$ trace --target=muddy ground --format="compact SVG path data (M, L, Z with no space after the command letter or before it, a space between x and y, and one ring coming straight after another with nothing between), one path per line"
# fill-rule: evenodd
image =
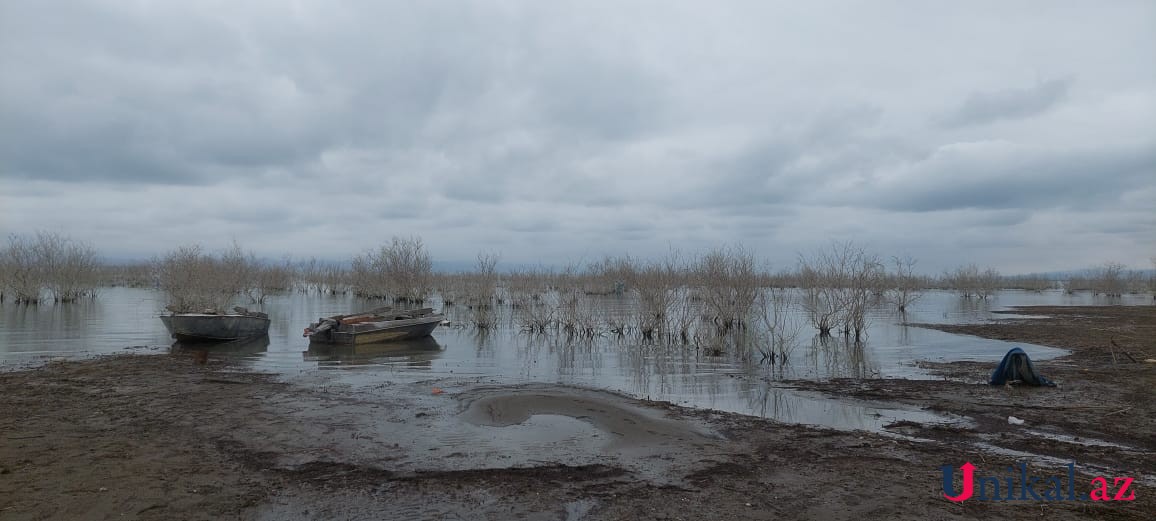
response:
M115 356L86 361L56 362L31 370L0 373L0 519L974 519L984 518L1145 519L1156 510L1153 399L1156 365L1142 361L1156 356L1156 308L1050 308L1019 311L1057 318L950 327L957 332L1074 349L1070 357L1038 364L1060 387L1050 390L982 386L991 364L937 364L931 368L945 378L937 381L873 380L787 383L848 399L877 399L970 416L970 426L895 424L885 433L846 432L789 425L738 415L688 409L596 391L548 385L508 387L477 379L443 379L354 389L318 375L288 379L248 372L212 356ZM992 475L1018 460L1030 461L1033 474L1059 477L1063 470L1032 458L984 446L1048 455L1081 465L1077 488L1085 490L1093 474L1110 473L1133 476L1136 501L1117 503L1008 501L951 503L942 498L940 466L970 461ZM1008 425L1007 415L1024 419L1025 425Z

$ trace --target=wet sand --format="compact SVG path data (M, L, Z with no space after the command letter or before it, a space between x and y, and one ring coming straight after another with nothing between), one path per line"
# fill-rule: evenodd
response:
M944 381L872 380L790 383L831 395L901 402L974 417L972 427L896 424L880 435L791 426L734 414L688 409L591 390L549 385L503 386L475 379L444 379L353 388L316 376L283 381L274 376L246 372L222 360L189 356L113 356L0 374L0 519L978 519L982 518L1145 519L1156 507L1152 395L1156 364L1120 362L1093 345L1100 329L1138 332L1156 308L1129 319L1128 310L1087 325L1087 341L1060 346L1075 349L1072 356L1039 364L1046 374L1061 383L1060 389L1004 389L980 385L988 364L935 364ZM1016 456L977 449L977 442L1080 462L1083 484L1100 468L1149 480L1136 486L1136 501L1116 504L1016 501L950 503L941 497L941 465L975 464L994 471L1014 463ZM1024 320L1023 337L1008 339L1049 345L1030 335L1037 323ZM1133 356L1156 355L1152 344L1126 344ZM1007 425L1008 414L1025 419L1025 426ZM1060 475L1055 468L1033 467L1040 475Z

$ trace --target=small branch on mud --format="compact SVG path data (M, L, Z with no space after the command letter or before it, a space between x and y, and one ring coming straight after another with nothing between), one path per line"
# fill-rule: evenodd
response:
M137 515L139 515L145 512L152 510L166 507L166 505L162 504L153 504L138 511L137 510Z
M1130 410L1134 408L1134 406L1130 406L1110 413L1105 414L1104 416L1109 416L1125 412Z
M1110 406L1099 406L1091 405L1081 406L1077 405L1073 406L1047 406L1007 403L963 402L955 402L958 403L990 407L1004 407L1028 409L1055 410L1109 410Z
M43 435L29 435L27 436L23 436L7 437L8 440L19 440L39 438L43 438L45 436Z

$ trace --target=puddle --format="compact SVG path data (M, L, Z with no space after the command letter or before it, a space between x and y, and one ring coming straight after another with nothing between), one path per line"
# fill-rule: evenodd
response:
M610 399L606 394L576 389L499 391L475 388L471 393L483 396L471 399L460 416L463 420L475 425L492 427L501 432L524 432L528 440L554 437L562 433L569 437L575 435L583 440L579 442L613 450L644 447L648 448L673 446L682 443L698 442L718 437L683 422L670 421L661 417L659 411L634 406L622 399Z
M885 404L842 398L833 398L817 393L781 388L771 386L755 397L759 400L757 407L752 407L754 415L786 423L809 425L844 430L862 430L874 432L887 432L886 425L901 422L911 422L923 425L944 425L962 428L971 428L975 425L968 417L936 413L899 404L889 407Z

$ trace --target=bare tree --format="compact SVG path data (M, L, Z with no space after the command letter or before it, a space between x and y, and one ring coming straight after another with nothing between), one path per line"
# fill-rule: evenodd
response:
M265 264L258 260L251 252L247 261L248 273L251 280L246 289L246 293L251 303L264 303L270 294L287 291L294 285L295 271L291 259L287 257L279 264Z
M726 332L735 327L742 327L748 318L758 295L760 274L756 269L756 262L753 253L740 246L718 248L701 257L695 265L693 276L696 280L696 286L707 310L710 314L720 332Z
M672 313L676 299L680 298L679 286L685 275L685 269L682 265L677 252L672 252L666 259L649 263L631 270L632 273L628 281L633 292L637 294L638 302L636 324L639 332L644 339L651 340L656 338L669 336L672 332Z
M56 233L37 232L33 246L37 264L43 269L45 285L52 291L55 302L73 302L84 296L95 296L99 264L97 252L90 244L69 238Z
M995 268L988 267L981 273L976 281L976 293L979 298L983 299L987 299L996 293L1002 285L1002 276Z
M827 250L820 250L808 258L800 256L800 281L803 292L802 305L812 324L822 337L827 337L835 327L841 326L844 334L853 335L858 341L866 330L868 323L868 311L875 288L879 288L884 271L877 257L867 253L850 241L842 243L835 243Z
M1115 262L1108 262L1094 271L1092 277L1092 286L1095 294L1100 294L1111 297L1119 297L1123 295L1126 285L1124 278L1125 265Z
M247 289L249 276L247 258L235 242L232 247L216 257L204 253L200 245L183 246L169 252L162 258L154 260L154 268L161 288L169 295L168 310L176 312L224 312L233 300Z
M496 321L495 305L498 280L496 268L501 256L496 253L478 252L477 257L476 268L477 272L473 281L472 288L467 290L469 294L468 303L473 313L471 320L478 329L489 329L495 325Z
M913 273L917 261L908 255L903 257L892 257L892 261L895 271L890 278L891 284L887 292L887 299L901 312L905 312L910 304L919 299L922 295L920 279Z
M847 279L847 286L843 292L846 302L845 307L846 311L843 317L843 331L845 335L852 335L856 341L860 341L869 323L869 310L872 298L884 277L884 267L875 255L866 253L860 249L853 247L851 254L850 270Z
M981 272L977 265L972 263L958 268L955 272L944 276L945 284L965 298L972 298L987 299L1000 289L1003 283L1003 276L993 268L989 267Z
M952 289L959 293L962 298L971 298L974 296L978 296L980 275L979 269L974 263L958 267L952 274L945 274L946 284Z
M38 304L41 299L41 291L45 281L45 270L39 265L36 251L35 242L31 237L13 234L9 236L8 246L0 252L0 263L3 269L4 287L16 303L31 304Z
M796 345L797 338L802 328L802 323L797 319L798 315L793 310L796 300L792 292L781 288L769 287L760 292L757 307L760 320L766 332L767 346L759 348L762 358L769 361L773 364L787 364Z
M40 303L43 289L51 290L54 301L63 303L75 301L84 296L95 296L100 270L99 260L95 249L88 243L72 239L57 233L40 231L33 235L10 235L8 246L0 250L0 266L3 272L0 276L0 291L11 294L16 302L30 304Z
M389 246L381 246L378 250L355 256L352 262L352 284L359 295L372 298L388 298L400 303L421 304L432 290L432 261L421 239L416 237L405 238L393 237Z
M826 253L819 253L814 257L807 259L800 258L800 269L799 280L803 293L801 304L811 324L819 333L820 337L827 337L840 321L844 311L844 302L840 294L843 275L842 268L835 259L826 258Z

